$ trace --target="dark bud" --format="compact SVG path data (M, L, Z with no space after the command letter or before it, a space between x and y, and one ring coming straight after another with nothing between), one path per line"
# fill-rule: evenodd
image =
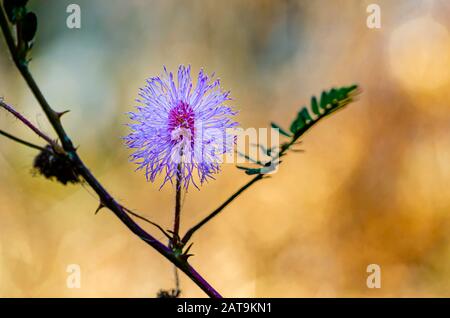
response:
M28 1L29 0L4 0L3 3L4 8L8 18L11 23L16 23L16 12L20 9L25 7Z
M36 172L37 172L46 178L52 180L56 179L56 180L65 185L69 183L75 184L80 182L80 177L78 172L72 167L72 163L70 161L65 155L56 153L50 145L47 145L45 149L43 150L35 157L33 166Z
M32 12L28 12L25 16L22 23L23 23L23 27L22 34L23 39L26 43L30 42L34 39L37 29L37 19L36 15Z
M157 298L177 298L180 296L181 292L179 289L163 290L161 289L157 294Z

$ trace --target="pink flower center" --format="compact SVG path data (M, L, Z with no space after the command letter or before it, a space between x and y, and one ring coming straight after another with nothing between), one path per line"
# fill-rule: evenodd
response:
M179 101L177 105L169 111L168 124L169 130L172 136L172 140L176 142L182 141L187 142L187 140L182 140L190 137L190 142L193 143L194 137L194 121L195 115L193 110L190 105L183 101Z

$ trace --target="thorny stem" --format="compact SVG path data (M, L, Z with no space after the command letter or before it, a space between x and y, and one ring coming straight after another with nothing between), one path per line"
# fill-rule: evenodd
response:
M71 161L73 166L98 195L102 204L113 212L127 228L180 269L209 296L213 298L221 298L221 295L191 266L183 259L175 255L171 249L152 236L139 226L127 213L118 202L114 199L94 176L80 158L77 153L70 138L66 133L61 123L60 118L61 113L55 112L51 107L40 90L37 84L29 71L26 61L21 60L17 51L3 8L0 8L0 25L10 52L16 66L40 105L57 134L68 157Z
M19 143L34 149L45 151L45 148L42 147L29 142L17 137L6 132L2 130L0 130L0 135L1 135Z

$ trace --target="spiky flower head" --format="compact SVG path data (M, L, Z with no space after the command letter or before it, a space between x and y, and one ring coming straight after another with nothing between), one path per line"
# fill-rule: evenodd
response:
M132 130L130 134L124 138L128 147L134 150L129 159L138 165L138 170L145 169L147 180L154 181L157 175L164 173L165 177L161 187L168 181L172 182L178 176L180 183L187 189L191 182L197 189L196 179L201 184L220 170L219 164L223 161L223 155L232 151L235 139L232 128L238 125L232 119L236 112L229 106L225 105L230 99L230 92L222 90L219 79L214 79L214 74L208 77L201 68L195 86L191 78L191 67L179 66L176 80L172 72L168 73L165 67L161 76L149 78L144 87L140 89L137 110L129 113L130 119L135 122L128 125Z

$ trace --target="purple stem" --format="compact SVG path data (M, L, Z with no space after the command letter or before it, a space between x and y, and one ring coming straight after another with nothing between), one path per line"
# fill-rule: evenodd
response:
M21 114L17 112L14 108L6 103L1 99L0 100L0 107L2 107L12 114L13 115L28 127L40 137L42 138L50 144L53 145L55 144L55 141L50 138L43 133Z

